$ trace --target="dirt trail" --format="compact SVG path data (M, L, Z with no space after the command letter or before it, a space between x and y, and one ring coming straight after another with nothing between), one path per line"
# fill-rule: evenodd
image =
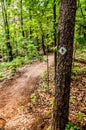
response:
M18 108L29 101L29 96L34 90L34 86L38 79L39 75L40 75L45 71L46 71L47 66L45 65L48 63L44 62L46 61L42 62L37 61L31 64L32 65L27 65L20 70L21 74L22 75L18 77L14 77L14 79L4 83L0 83L0 120L1 122L3 118L4 119L7 121L15 115L16 115ZM49 66L51 66L53 64L54 60L53 56L51 54L49 57Z

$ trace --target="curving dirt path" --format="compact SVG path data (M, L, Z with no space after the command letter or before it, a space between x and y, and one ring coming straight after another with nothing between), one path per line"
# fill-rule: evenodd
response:
M38 80L40 75L45 71L46 71L47 66L45 61L43 62L35 61L37 62L32 63L31 65L27 65L24 67L20 69L21 75L18 77L15 76L14 79L13 79L9 81L4 83L5 82L1 82L0 85L0 128L3 127L4 127L5 123L9 121L9 119L10 119L16 115L18 108L29 101L29 97L31 96L29 96L34 90L34 86L37 81ZM51 54L49 57L49 66L51 66L52 65L54 61L54 58Z

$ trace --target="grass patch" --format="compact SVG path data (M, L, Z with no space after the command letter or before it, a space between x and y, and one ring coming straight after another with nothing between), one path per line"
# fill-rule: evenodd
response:
M12 62L2 62L0 65L0 81L7 79L9 79L13 77L18 67L24 66L24 65L29 63L34 60L37 59L41 60L42 58L41 57L43 56L37 55L36 55L32 57L31 56L29 57L30 56L22 57L18 56L14 59L13 60Z
M0 66L0 81L7 79L13 78L11 77L14 76L15 73L17 68L24 65L25 64L29 63L31 61L26 57L27 58L22 57L18 57L16 58L11 62L2 62Z
M72 74L71 72L72 76L76 76L76 74L86 72L86 67L81 67L78 65L74 65L72 69Z

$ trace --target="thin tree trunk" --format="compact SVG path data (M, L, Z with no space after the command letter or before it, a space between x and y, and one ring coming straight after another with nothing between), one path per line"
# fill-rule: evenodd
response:
M30 22L32 20L31 11L31 7L29 10L29 16ZM30 34L30 41L32 38L32 28L30 24L30 32L29 30Z
M47 47L47 92L49 93L50 92L49 83L49 65L48 52L48 45Z
M23 15L23 9L22 4L23 6L22 0L20 0L21 10L21 28L22 36L24 37L25 36L24 33L24 28Z
M5 34L6 40L6 44L8 51L9 61L12 61L13 59L12 51L12 47L10 41L10 34L8 21L7 10L6 9L7 3L3 0L2 0L1 5L2 3L2 12L4 25Z
M60 18L58 30L58 50L59 50L57 54L57 70L56 77L55 94L55 103L54 108L53 121L53 125L52 130L65 130L65 125L66 125L68 121L69 111L69 104L70 86L71 72L72 64L73 48L74 30L75 21L76 5L76 0L61 0L60 6Z
M44 42L44 35L42 31L42 47L44 55L46 55L46 50Z
M15 57L16 56L18 56L18 45L17 36L18 38L16 28L14 26L14 34L13 41L14 39L13 43L15 43L16 51ZM14 14L14 22L16 25L16 18Z
M40 51L40 44L38 36L37 37L37 48L38 54Z
M54 35L53 33L54 39L54 45L55 49L57 45L56 42L56 0L54 0L53 3L53 18L54 30ZM57 58L57 53L58 52L54 51L54 58L55 70L55 83L56 81L56 70Z

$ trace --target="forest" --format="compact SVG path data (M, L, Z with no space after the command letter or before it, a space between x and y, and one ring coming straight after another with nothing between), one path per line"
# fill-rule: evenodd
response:
M24 0L0 0L0 130L86 130L86 0Z

